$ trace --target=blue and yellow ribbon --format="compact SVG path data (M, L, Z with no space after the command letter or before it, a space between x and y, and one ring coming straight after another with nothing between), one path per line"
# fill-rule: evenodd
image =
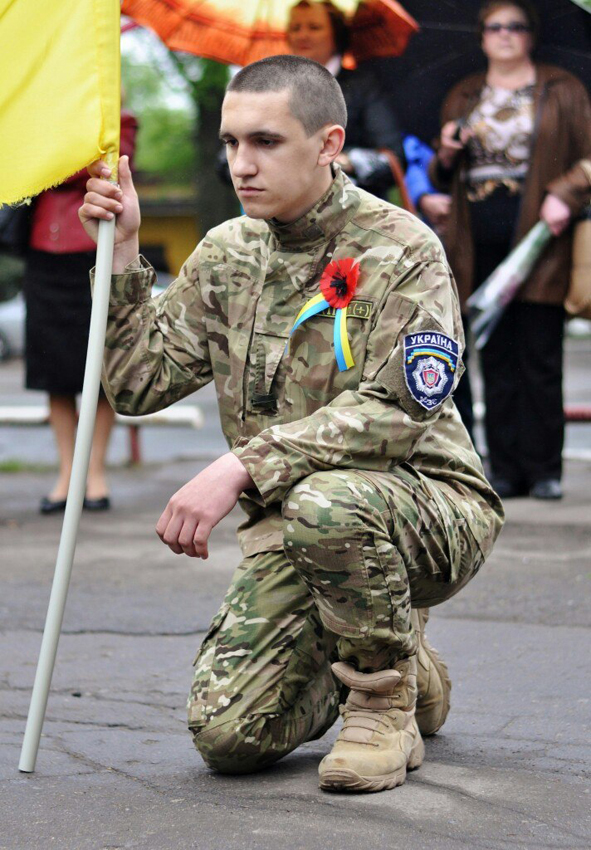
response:
M347 315L347 307L336 310L333 339L337 364L340 371L345 371L355 365L349 342L346 323ZM318 293L309 300L300 310L290 333L290 338L299 326L308 319L331 307L322 293Z
M330 306L322 293L318 293L305 304L300 311L297 316L293 327L290 333L290 337L303 322L315 315L322 312Z
M334 344L336 360L340 371L345 371L354 365L354 361L350 347L347 331L346 323L347 315L347 306L336 310L334 326Z

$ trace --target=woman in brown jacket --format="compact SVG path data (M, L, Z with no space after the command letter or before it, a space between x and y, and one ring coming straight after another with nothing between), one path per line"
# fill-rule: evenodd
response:
M527 0L486 2L478 14L482 48L488 60L487 72L468 76L451 90L443 106L440 146L431 168L431 177L437 187L452 194L452 208L445 244L463 307L468 297L540 218L546 221L555 236L517 297L508 308L482 353L486 409L486 431L493 483L502 498L528 494L538 498L560 498L564 428L562 392L563 304L569 281L573 220L590 198L590 185L580 161L591 158L591 109L586 90L576 77L557 67L536 64L531 58L539 23L537 13ZM467 375L460 387L459 407L466 409L466 392L469 388Z

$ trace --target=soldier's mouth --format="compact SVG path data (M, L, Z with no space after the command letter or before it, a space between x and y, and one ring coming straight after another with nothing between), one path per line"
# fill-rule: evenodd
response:
M247 196L254 196L261 193L263 190L259 188L251 187L239 187L237 191L240 195Z

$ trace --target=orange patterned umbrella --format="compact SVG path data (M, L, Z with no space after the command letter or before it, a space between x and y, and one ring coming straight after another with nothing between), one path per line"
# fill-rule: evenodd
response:
M289 52L285 36L290 9L298 0L122 0L122 12L140 24L154 30L169 48L190 53L229 64L245 65L268 56ZM335 0L335 4L347 15L351 26L351 53L346 64L350 66L370 58L399 56L403 53L411 35L419 29L418 25L396 0Z

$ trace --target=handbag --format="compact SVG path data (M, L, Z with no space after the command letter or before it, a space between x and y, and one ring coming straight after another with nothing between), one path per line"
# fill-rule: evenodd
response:
M22 204L18 206L0 205L0 251L18 256L24 256L29 242L31 224L32 204Z
M587 319L591 319L591 206L586 208L584 217L576 222L574 230L571 273L569 286L564 305L569 316Z
M574 228L571 275L569 285L564 305L568 314L572 317L591 319L591 204L584 209ZM584 170L591 184L591 161L583 160L579 164Z

